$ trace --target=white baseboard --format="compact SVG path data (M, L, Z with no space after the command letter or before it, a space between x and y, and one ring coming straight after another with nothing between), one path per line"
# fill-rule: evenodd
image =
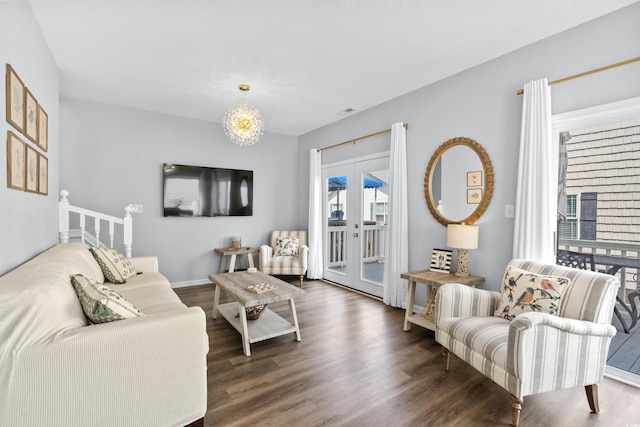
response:
M604 376L623 383L636 387L640 387L640 376L624 370L607 365L605 369Z
M211 281L208 279L199 279L195 280L187 281L175 282L171 283L171 287L173 288L190 287L188 286L206 285L211 284Z

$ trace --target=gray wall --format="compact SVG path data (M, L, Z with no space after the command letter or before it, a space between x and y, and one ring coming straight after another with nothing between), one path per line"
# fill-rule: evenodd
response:
M56 195L58 191L58 70L38 25L27 2L0 2L0 65L2 69L2 100L0 104L0 138L3 142L0 152L0 175L2 179L0 186L0 275L8 271L57 242L57 200ZM48 152L44 153L24 136L20 138L48 158L49 168L49 195L45 196L7 188L6 136L8 129L19 134L6 120L5 85L5 63L10 64L16 71L24 83L48 114L49 126Z
M427 268L432 248L446 248L446 229L429 214L423 193L424 173L430 157L439 145L451 138L461 136L472 138L485 148L493 164L495 175L494 194L487 211L477 223L480 227L479 249L470 251L470 273L486 277L485 288L497 290L504 267L511 257L514 220L503 217L505 204L515 204L519 138L523 98L514 94L525 82L544 77L553 80L637 56L640 37L640 3L619 11L491 61L299 137L299 218L307 218L309 148L329 145L390 127L393 122L408 122L407 139L409 201L409 270ZM552 87L553 112L558 113L628 98L640 95L640 62L557 85ZM323 152L323 164L389 149L390 135L385 135ZM424 304L424 289L415 304Z
M266 133L262 140L253 147L241 147L229 142L219 124L170 116L62 97L60 102L61 118L61 157L60 188L69 190L71 204L121 217L128 203L143 203L143 214L134 214L134 232L133 255L158 255L161 270L175 286L176 282L200 283L206 280L208 274L218 272L220 257L213 252L213 248L229 246L231 236L240 235L244 246L257 246L268 242L269 231L280 228L289 229L297 223L296 201L297 153L295 137ZM162 216L162 166L165 162L181 164L254 170L254 215L248 217L184 218Z

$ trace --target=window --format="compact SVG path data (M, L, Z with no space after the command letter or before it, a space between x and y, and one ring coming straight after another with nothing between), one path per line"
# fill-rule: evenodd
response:
M567 195L567 209L565 218L559 220L558 231L560 239L578 239L577 227L578 223L577 202L578 196L574 194L572 195Z
M616 259L640 259L640 97L577 111L553 115L554 140L558 145L558 249L594 254L595 269L606 271L613 267L618 267L614 273L620 281L620 301L627 301L626 294L637 287L639 268L626 266L622 263L611 265ZM607 362L606 375L627 383L640 386L640 370L637 362L638 334L625 334L619 320L615 315L612 322L619 332L613 339ZM623 317L627 316L624 310L620 310Z

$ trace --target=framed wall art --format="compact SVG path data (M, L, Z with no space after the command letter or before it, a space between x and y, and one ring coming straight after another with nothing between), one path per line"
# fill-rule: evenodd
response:
M469 188L471 189L467 189L467 204L479 204L482 198L482 188Z
M44 155L40 154L38 156L38 194L48 195L48 159Z
M481 186L483 185L482 180L482 171L475 171L471 172L467 172L467 187L472 187Z
M44 110L41 105L38 104L37 116L38 130L37 144L40 148L46 152L48 151L48 115Z
M430 271L434 271L438 272L449 273L451 268L452 252L451 250L437 249L433 249L430 267Z
M37 143L38 131L38 125L37 116L38 104L35 98L27 88L25 88L25 113L24 117L25 123L24 133L26 137L32 141L32 142Z
M9 64L6 64L6 120L16 129L20 132L24 132L25 114L25 101L24 96L26 87L15 71Z
M25 175L25 191L32 192L38 192L38 154L36 150L27 144L26 147Z
M12 132L7 130L7 186L12 189L25 190L25 143Z

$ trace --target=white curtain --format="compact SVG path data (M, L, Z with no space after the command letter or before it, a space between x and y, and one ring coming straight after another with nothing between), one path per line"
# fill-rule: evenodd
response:
M383 302L394 307L401 307L406 304L407 292L407 285L406 280L400 278L400 274L408 271L408 215L406 139L406 131L402 122L392 124L391 131L390 174L389 205L390 209L388 220L388 226L384 284L383 297Z
M323 210L322 191L321 152L314 148L310 150L309 216L308 220L309 226L309 250L307 276L310 279L319 279L323 277L323 247L322 214Z
M553 146L551 124L551 98L550 89L546 78L524 84L523 106L518 171L515 216L513 257L548 263L555 263L554 250L554 235L557 211L557 170L554 166L558 164L554 157L557 153Z

